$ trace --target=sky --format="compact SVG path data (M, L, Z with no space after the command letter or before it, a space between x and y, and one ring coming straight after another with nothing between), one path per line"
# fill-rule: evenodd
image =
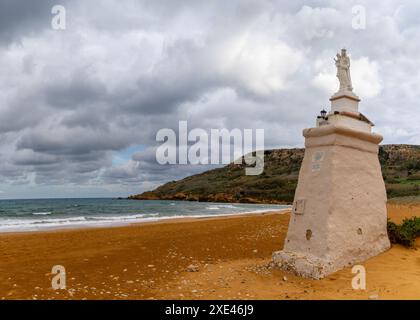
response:
M96 1L88 0L0 0L0 198L97 197L127 196L151 189L165 182L174 180L211 168L204 165L159 165L156 160L156 133L163 128L178 128L179 121L188 121L188 129L265 129L265 149L303 146L302 129L313 126L320 109L329 108L329 98L338 88L333 57L344 46L351 57L351 69L354 91L361 99L360 110L375 123L374 131L384 136L384 143L420 144L420 89L420 2L414 1L355 1L181 0L177 1L107 0ZM66 9L66 29L56 31L52 26L52 7L58 4ZM364 26L353 24L358 15L354 8L363 8L366 18Z

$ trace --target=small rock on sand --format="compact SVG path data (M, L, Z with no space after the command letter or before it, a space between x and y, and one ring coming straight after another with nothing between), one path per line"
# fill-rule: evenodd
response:
M199 266L195 265L189 265L186 269L187 272L198 272L199 270Z

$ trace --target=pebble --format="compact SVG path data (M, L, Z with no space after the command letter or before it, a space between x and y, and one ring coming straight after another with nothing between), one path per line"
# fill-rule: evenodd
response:
M186 269L187 272L198 272L199 270L199 266L195 265L189 265Z

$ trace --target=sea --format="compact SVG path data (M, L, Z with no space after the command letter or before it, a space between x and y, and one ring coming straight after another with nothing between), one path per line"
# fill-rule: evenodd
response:
M188 217L192 218L236 215L288 210L291 206L285 205L218 203L179 201L142 200L133 200L102 198L84 198L80 199L45 199L11 200L0 200L0 232L18 232L39 231L53 229L94 227L121 226L134 223L151 222L168 219Z

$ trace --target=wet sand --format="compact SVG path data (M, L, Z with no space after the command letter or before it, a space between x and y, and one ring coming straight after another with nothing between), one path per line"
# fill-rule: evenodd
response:
M366 299L370 298L389 299L420 299L420 250L395 245L388 251L363 263L367 272L367 290L353 290L351 286L352 273L349 267L322 280L303 279L270 267L271 252L282 249L290 214L268 213L263 214L230 217L197 219L182 219L122 227L70 230L0 235L0 299ZM412 215L420 216L420 205L389 204L389 217L397 222ZM54 265L63 265L66 269L66 290L53 290L51 286L51 270ZM186 271L189 265L198 266L198 272ZM420 249L420 240L416 244Z

